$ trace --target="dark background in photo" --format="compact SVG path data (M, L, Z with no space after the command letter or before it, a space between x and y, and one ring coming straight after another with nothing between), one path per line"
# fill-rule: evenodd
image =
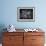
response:
M20 19L33 19L33 9L20 9Z

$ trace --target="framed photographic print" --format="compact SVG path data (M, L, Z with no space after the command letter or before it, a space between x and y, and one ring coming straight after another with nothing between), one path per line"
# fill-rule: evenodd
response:
M35 8L33 7L18 7L17 10L17 21L27 22L31 22L35 21Z

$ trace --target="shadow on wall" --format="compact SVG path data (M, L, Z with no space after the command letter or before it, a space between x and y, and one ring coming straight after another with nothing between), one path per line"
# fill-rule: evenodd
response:
M0 24L0 43L2 43L2 38L3 34L1 33L6 32L6 29L4 31L4 28L7 28L5 26L4 24Z

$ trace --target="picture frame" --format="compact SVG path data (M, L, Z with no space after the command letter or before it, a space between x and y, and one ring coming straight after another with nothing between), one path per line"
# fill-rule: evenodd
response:
M17 10L17 21L22 22L34 22L35 20L35 7L18 7Z

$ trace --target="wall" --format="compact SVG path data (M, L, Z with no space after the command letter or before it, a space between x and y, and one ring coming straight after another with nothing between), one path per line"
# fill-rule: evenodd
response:
M36 27L42 27L46 28L46 20L45 22L46 18L46 5L45 7L46 0L41 0L43 1L39 0L1 0L1 11L0 20L0 24L2 24L6 26L10 24L12 24L17 28L23 28ZM17 7L24 7L22 6L27 7L35 7L35 22L18 22L17 19Z

